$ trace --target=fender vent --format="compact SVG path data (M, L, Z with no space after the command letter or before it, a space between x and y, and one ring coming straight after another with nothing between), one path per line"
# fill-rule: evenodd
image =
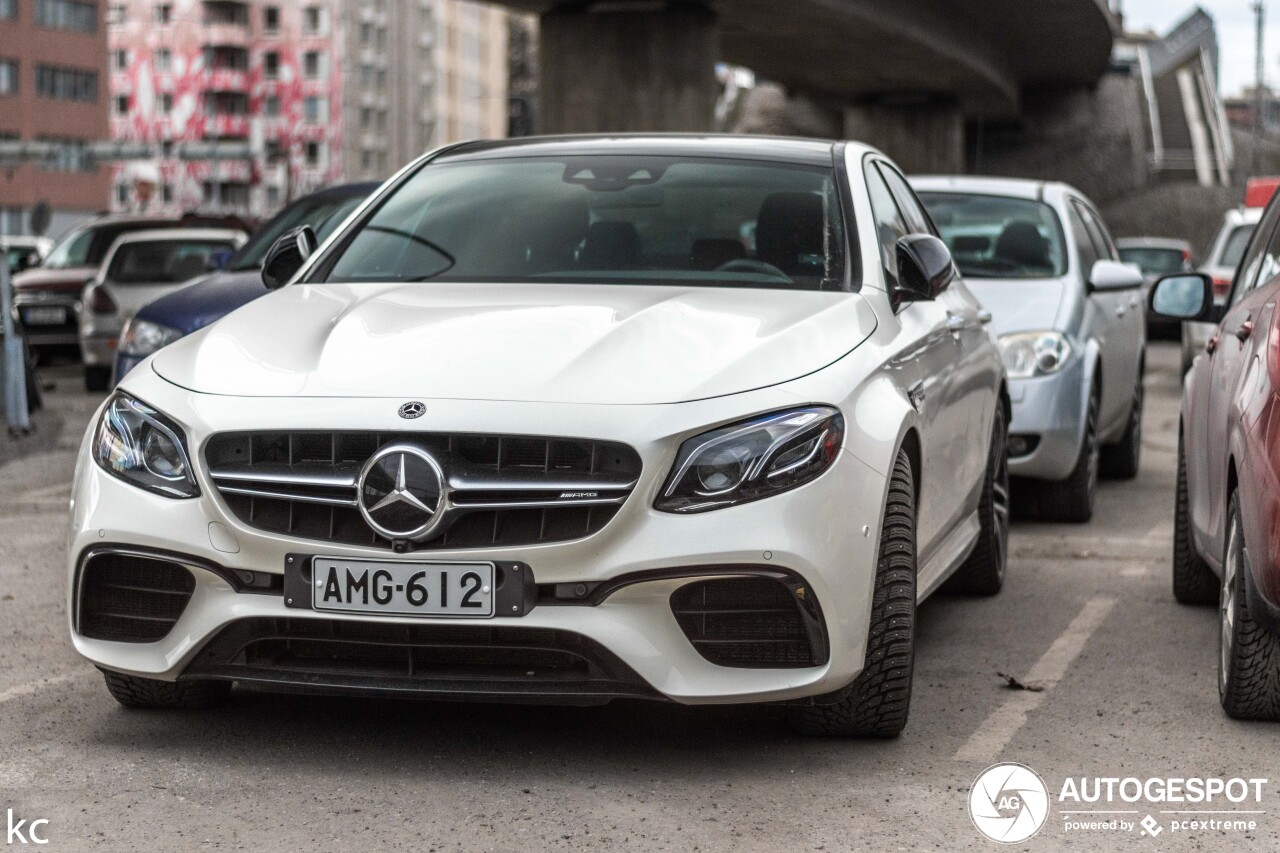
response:
M747 576L699 581L682 586L671 595L670 604L679 626L698 652L710 662L721 666L747 668L787 668L816 666L825 661L821 624L786 583L773 577Z
M167 636L189 603L195 588L195 580L191 572L181 564L157 558L110 553L91 556L82 567L78 612L78 632L89 639L139 643L157 642Z

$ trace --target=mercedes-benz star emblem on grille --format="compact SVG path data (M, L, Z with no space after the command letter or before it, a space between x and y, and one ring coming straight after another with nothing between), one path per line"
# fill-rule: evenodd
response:
M447 502L447 484L439 463L424 448L407 444L393 444L381 449L365 463L358 480L358 507L366 522L379 534L391 540L406 539L420 541L426 538L442 519Z
M425 404L419 401L409 401L400 406L398 413L401 418L408 419L415 419L422 416L426 412L426 408Z

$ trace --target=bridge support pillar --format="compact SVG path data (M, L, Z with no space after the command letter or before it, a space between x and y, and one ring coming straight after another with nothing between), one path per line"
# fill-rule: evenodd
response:
M719 54L715 14L705 6L681 2L658 10L607 12L552 11L542 16L540 30L540 133L651 131L709 131L713 129L716 86L714 66Z
M875 146L892 158L906 173L960 173L964 171L964 121L959 107L953 103L928 100L906 102L874 102L846 108L844 130L848 138Z

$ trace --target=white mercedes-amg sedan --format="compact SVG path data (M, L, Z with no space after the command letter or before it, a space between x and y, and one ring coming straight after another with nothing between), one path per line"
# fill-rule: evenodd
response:
M897 167L862 144L757 138L646 136L469 143L437 150L402 170L319 246L308 227L283 235L263 265L268 295L148 358L103 405L83 441L72 499L69 559L71 637L120 702L131 707L200 707L226 696L232 684L271 689L522 702L600 703L622 697L703 703L783 703L802 732L894 736L905 726L911 691L916 603L945 583L978 595L998 592L1005 572L1009 510L1005 442L1009 410L1002 361L981 310Z

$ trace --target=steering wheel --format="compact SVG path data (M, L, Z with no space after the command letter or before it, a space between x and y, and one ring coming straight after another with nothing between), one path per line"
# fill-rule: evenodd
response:
M793 283L792 278L779 268L766 262L747 258L740 258L725 263L716 268L715 272L740 272L757 273L769 276L788 283Z

